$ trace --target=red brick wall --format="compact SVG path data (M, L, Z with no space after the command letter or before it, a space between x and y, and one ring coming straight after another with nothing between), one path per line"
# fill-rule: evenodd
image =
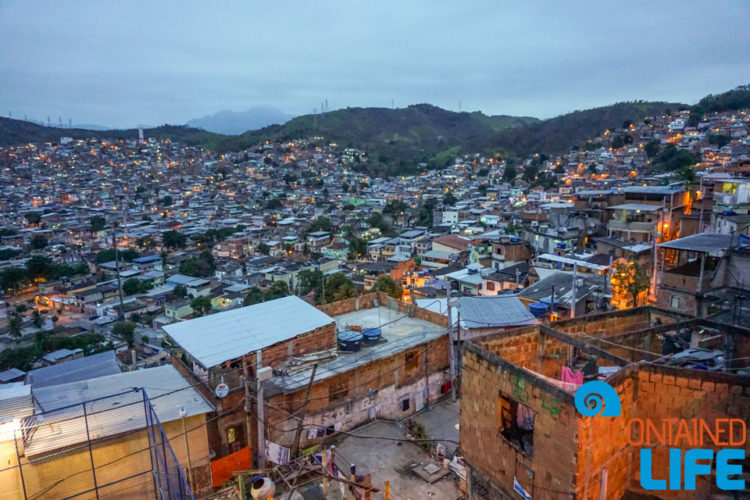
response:
M488 352L482 356L465 347L460 416L460 436L461 448L470 467L478 470L511 498L517 498L517 494L513 493L513 479L516 474L535 499L569 500L575 491L576 472L576 415L572 397L558 390L541 379L516 368L497 362L497 356ZM532 458L519 450L501 435L498 428L498 399L499 391L529 407L536 412ZM533 470L533 485L525 480L523 470Z

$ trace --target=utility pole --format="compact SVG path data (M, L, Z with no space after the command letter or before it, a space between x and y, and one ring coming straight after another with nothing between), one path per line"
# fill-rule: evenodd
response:
M118 224L115 220L112 225L112 241L115 257L115 263L117 284L118 288L119 304L119 310L118 317L119 321L125 320L124 319L123 296L121 282L119 264L119 253L117 248L116 239L116 233Z
M570 305L570 317L571 319L576 317L576 289L578 278L578 263L573 263L573 289L571 292L571 299L572 303Z
M252 425L250 413L251 405L250 376L250 372L247 357L243 357L242 362L245 396L246 429L247 443L249 446L252 433ZM260 442L258 445L258 450L260 450Z
M554 284L551 288L551 292L550 313L550 320L552 320L553 314L554 314L556 309L555 304L555 287Z
M462 353L461 336L460 311L460 307L457 307L458 310L457 315L457 347L458 351L457 370L457 377L459 380L461 376L462 366Z
M258 444L258 448L257 452L258 456L258 464L257 468L261 469L265 469L265 440L264 417L264 405L262 380L260 380L259 373L262 366L262 354L261 350L256 350L256 388L257 414Z
M451 298L451 293L450 282L447 291L447 304L448 326L448 332L450 352L450 362L451 384L451 399L454 403L456 400L456 355L454 343Z
M304 421L304 411L310 399L310 393L318 366L316 363L313 368L307 388L303 404L298 411L298 421L291 453L292 458L296 457L299 449L299 443Z

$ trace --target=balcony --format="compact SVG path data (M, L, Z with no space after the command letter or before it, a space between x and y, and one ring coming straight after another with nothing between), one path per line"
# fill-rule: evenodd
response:
M703 278L699 284L700 270L700 261L696 260L661 273L659 283L660 287L676 290L696 292L708 290L712 288L712 277L715 265L712 260L707 260L704 269Z

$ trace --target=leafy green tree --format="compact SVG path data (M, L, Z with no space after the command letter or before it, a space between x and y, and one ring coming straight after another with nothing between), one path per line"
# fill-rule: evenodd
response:
M29 278L33 279L47 278L52 275L53 268L51 258L44 256L34 256L26 261L26 266Z
M710 144L714 144L720 148L721 148L728 144L731 140L731 138L725 135L720 134L716 133L712 133L707 135L707 139Z
M513 185L518 174L517 168L514 165L510 164L505 167L501 181L509 183Z
M383 214L397 216L405 213L409 206L404 202L400 200L392 200L385 205L382 211Z
M100 264L102 263L111 262L115 260L115 249L106 249L98 252L95 257L95 261Z
M21 321L19 317L15 315L13 315L8 318L8 331L11 337L17 338L21 337Z
M645 145L644 149L648 157L652 158L656 157L659 151L660 145L660 141L655 139L650 141Z
M44 326L44 321L39 311L35 309L32 314L32 324L35 328L40 329Z
M130 278L122 284L123 293L128 296L133 295L139 293L144 293L150 288L150 284L144 280L140 280L136 278Z
M42 212L29 212L25 214L24 215L29 225L38 225L41 221Z
M282 202L277 198L271 198L273 199L269 199L266 203L265 208L270 210L274 210L282 208Z
M638 300L641 293L649 289L651 282L650 278L644 269L638 263L631 262L626 264L622 263L616 266L615 272L619 275L628 277L624 283L624 290L630 298L634 307L638 306Z
M11 259L19 255L20 251L17 250L12 248L6 248L1 250L0 251L0 261L10 260Z
M46 247L48 243L47 238L42 235L34 235L30 240L29 245L32 250L40 250Z
M298 287L300 295L306 295L312 291L316 293L316 295L320 295L322 289L322 285L324 277L323 273L319 270L315 269L306 269L297 274Z
M686 166L692 166L698 162L698 158L689 151L676 148L673 144L669 144L658 156L654 162L654 168L668 172L678 171L679 170Z
M187 295L187 291L185 287L182 285L177 284L174 288L173 287L172 293L175 297L180 298L184 297Z
M198 276L198 267L196 262L193 258L180 263L178 270L180 274L191 276Z
M168 207L172 205L173 201L172 197L168 195L165 196L159 200L160 204L165 207Z
M156 246L156 242L149 236L143 236L145 237L141 237L136 240L136 246L139 248L147 249L151 249L155 247Z
M355 291L352 281L342 273L336 273L326 278L325 284L325 302L328 303L354 297ZM316 298L316 302L321 303L317 296Z
M243 301L243 306L253 305L258 303L263 302L264 298L263 293L258 287L252 287L248 292L248 293Z
M181 248L185 247L187 240L186 236L184 234L174 230L170 230L162 233L162 242L166 248Z
M194 317L200 317L206 315L212 309L211 300L207 297L203 296L199 296L191 301L191 309L192 307Z
M458 201L457 197L452 193L454 192L449 191L444 195L443 200L443 204L446 205L450 206L454 205Z
M403 293L403 289L400 284L390 277L388 276L381 276L376 282L372 289L373 292L381 291L386 293L387 295L396 299L401 299Z
M349 243L348 259L355 260L363 256L366 256L368 252L367 241L361 238L357 237L351 237Z
M531 183L537 178L539 170L538 163L532 162L531 164L525 167L523 172L522 179L527 182Z
M105 228L106 222L105 218L99 215L91 217L90 222L91 229L92 233L95 233L101 231Z
M112 334L126 342L129 348L133 348L135 339L135 330L136 326L133 322L127 321L118 321L113 325L112 330Z
M15 309L16 313L21 314L25 312L29 308L25 305L27 304L20 303L16 305Z
M697 176L696 171L694 167L690 165L684 165L678 174L678 178L683 181L687 182L689 184L693 184L697 181Z
M24 269L17 267L11 267L4 270L0 273L0 283L4 290L12 289L14 294L17 294L20 286L24 284L28 280L27 273Z
M270 251L270 247L265 243L260 243L258 246L258 250L261 254L265 255L269 255Z
M274 300L275 299L285 297L289 295L289 289L288 284L284 281L276 281L266 290L264 292L264 301Z
M322 216L313 220L310 225L308 232L313 232L322 231L331 232L333 228L329 218L324 216Z
M369 226L375 228L379 229L381 233L386 234L390 234L392 230L390 223L385 219L381 213L376 213L369 217L366 222Z

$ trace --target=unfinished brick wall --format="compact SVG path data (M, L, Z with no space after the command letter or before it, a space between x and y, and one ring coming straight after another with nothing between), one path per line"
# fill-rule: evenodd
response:
M369 407L375 407L378 418L402 418L414 412L413 392L428 387L430 401L441 397L440 387L449 376L447 370L449 366L449 345L447 334L364 365L357 366L339 374L314 382L311 388L310 401L305 408L305 424L325 427L340 421L345 431L369 420ZM277 395L268 399L271 408L267 411L268 419L273 429L272 438L279 444L290 445L293 433L288 431L295 421L287 419L288 413L298 411L302 406L305 398L306 386L292 392ZM402 413L399 405L403 397L412 397L409 410ZM319 439L308 440L305 432L300 442L305 446L319 442ZM331 395L337 391L346 391L337 397Z
M643 329L649 326L651 321L649 308L645 307L640 308L589 315L578 318L556 321L549 325L556 330L568 334L574 337L582 337L586 335L602 337Z
M337 342L335 321L331 323L297 336L292 339L277 343L262 350L263 366L268 366L275 367L286 362L290 356L300 356L323 349L335 347ZM256 362L255 353L251 353L248 359L250 366L255 366Z
M576 461L576 414L572 396L534 375L471 343L464 345L464 358L460 420L460 439L462 451L472 470L477 470L511 498L518 498L513 491L513 481L515 475L534 498L559 500L568 499L574 494L577 470ZM527 455L502 436L498 424L498 398L500 391L530 408L536 413L534 429L533 456Z

